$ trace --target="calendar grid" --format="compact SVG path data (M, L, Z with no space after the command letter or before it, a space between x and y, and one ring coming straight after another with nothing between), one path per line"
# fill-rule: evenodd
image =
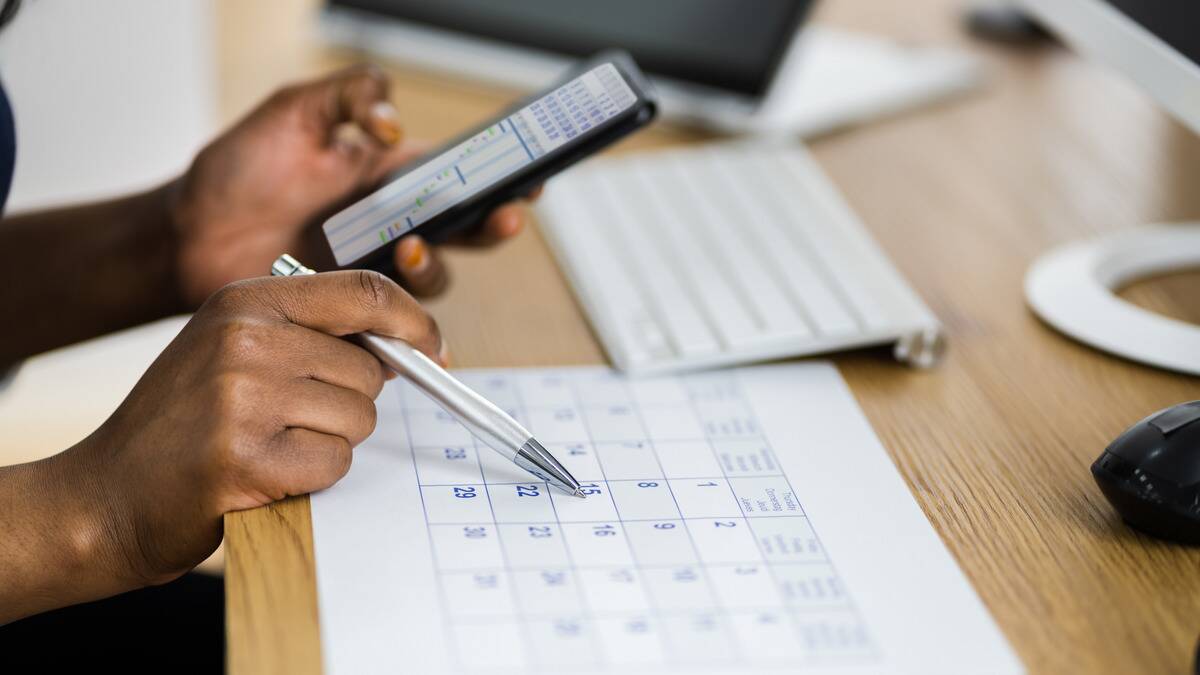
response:
M632 409L645 436L647 444L654 455L655 461L662 473L669 493L682 521L683 512L669 482L665 480L666 474L654 443L643 416L635 405ZM716 596L714 583L706 565L701 565L701 569L714 601L714 606L720 609L720 604L716 602ZM684 529L688 535L689 542L696 556L697 560L701 560L700 551L696 544L694 535L684 519ZM631 401L633 401L634 397L627 384L625 388ZM740 646L735 641L734 646L740 653ZM738 658L733 660L741 661L741 653Z
M412 428L408 416L408 409L405 392L406 388L401 387L396 390L401 403L401 413L405 432L410 448L414 447L412 435ZM425 519L427 539L430 547L430 553L435 569L439 568L437 553L432 534L428 527L429 519L428 509L426 505L423 491L417 490L421 502L423 515ZM438 597L443 606L449 606L449 602L440 573L437 577ZM450 628L450 622L448 613L442 613L442 622L445 634L452 637L454 633ZM418 486L420 483L420 473L415 450L411 455L414 472L417 478ZM451 648L451 658L457 660L457 654L462 650Z
M536 374L481 379L470 383L526 425L593 492L585 501L556 492L543 482L523 479L522 471L479 443L432 402L411 400L416 390L402 386L405 432L411 452L443 610L441 618L459 666L544 669L565 659L614 666L684 666L701 662L748 666L876 657L878 652L760 424L746 405L735 379L709 373L678 378L672 391L611 376L547 377Z
M505 570L511 569L511 565L505 545L504 538L498 527L496 531L497 540ZM530 634L525 621L519 621L521 636L531 654L536 647L536 642ZM520 599L514 586L509 584L510 595L513 602L514 614L519 618L525 618ZM493 522L497 522L495 511L490 492L487 485L487 478L481 465L480 472L483 479L484 493L488 501L488 506ZM479 448L478 440L473 438L472 446L478 462Z
M630 523L651 523L667 521L712 521L712 518L696 517L681 518L675 517L673 518L625 518L621 522ZM570 524L596 524L613 523L611 519L603 520L570 520ZM513 521L507 520L502 524L519 525L535 525L554 521ZM438 525L473 525L478 523L474 521L455 522L451 521L438 521ZM539 481L531 481L523 483L488 483L489 486L496 487L507 485L531 485ZM814 561L800 561L781 563L776 564L822 564L827 562L823 560L818 562ZM447 485L426 485L422 487L452 487ZM808 520L806 516L787 516L787 517ZM464 485L460 482L457 486Z
M595 620L582 588L576 582L575 590L585 617L589 619L589 625ZM579 569L575 562L569 547L563 546L564 553L569 563L573 579L577 582L579 578ZM562 530L562 523L558 516L558 510L549 494L551 488L548 483L543 482L546 492L548 501L554 514L556 526L560 533ZM597 656L596 661L602 665L607 663L604 653L597 641L594 631L589 631L589 638L595 648ZM525 411L525 403L517 388L514 392L514 398L520 410Z
M572 567L579 571L626 569L628 565L605 564L601 565L578 565L572 566L568 564L563 567ZM799 568L828 566L827 562L787 562L785 563L773 563L781 568L794 567ZM468 574L495 572L495 567L456 567L453 571L457 573ZM639 564L637 568L648 570L665 570L678 569L680 564ZM545 565L513 565L507 570L514 571L534 571L544 569ZM743 567L748 563L707 563L708 567L721 568L736 568Z
M779 607L769 606L747 607L726 610L729 614L736 615L752 616L767 612L778 611ZM622 610L607 610L588 614L593 618L627 618L633 613ZM694 616L695 610L656 610L656 614L665 617L689 617ZM527 619L543 619L547 620L559 618L563 615L559 612L549 612L526 613L521 616ZM498 620L493 617L462 617L454 620L457 622L466 623L495 624ZM801 613L807 610L797 610ZM818 610L808 610L814 612Z
M729 480L728 472L722 464L717 450L710 435L706 440L706 444L712 453L715 460L722 473L722 477L725 481L732 497L736 500L738 496ZM781 586L780 581L774 569L773 565L768 562L765 566L774 584L777 588ZM757 535L754 539L757 551L764 561L768 560L767 556ZM742 517L746 525L753 533L754 529L748 518ZM695 401L693 397L688 401L695 412ZM761 428L755 419L753 426L757 429ZM797 639L803 639L801 635L797 634ZM804 516L787 516L791 517L806 517ZM788 484L790 489L790 481Z
M609 488L608 496L613 504L614 511L618 517L627 548L633 561L637 564L637 557L633 547L629 540L625 525L626 520L620 516L619 508ZM674 653L674 647L670 642L668 637L664 631L658 630L657 636L665 652ZM577 409L582 410L583 406L576 386L573 382L570 387L572 400ZM602 480L608 488L609 480L603 466L603 460L597 455L596 459ZM656 625L662 626L661 608L651 607L647 613L656 619ZM581 422L586 433L589 438L593 437L589 424L584 416ZM637 565L641 569L645 569L645 564Z
M853 612L861 627L866 624L863 621L861 613L851 597L847 597L846 602L848 606ZM815 540L817 541L823 557L828 563L828 557L826 553L824 545L820 542L820 538L819 534L809 520L809 527ZM752 421L755 427L761 431L762 427L752 409L747 411L747 415ZM772 565L768 562L767 567L770 571L777 587L779 584L779 580ZM735 377L729 377L729 380L740 395L740 386ZM780 475L788 485L792 490L791 481L787 476L781 472ZM765 552L762 551L762 544L758 537L755 537L755 541L759 548L765 559ZM715 457L717 452L710 439L709 445ZM790 608L790 614L796 614L795 608ZM727 473L722 465L723 474L728 478ZM871 648L873 652L875 647L872 642ZM721 466L717 456L718 466ZM799 638L803 639L803 634Z

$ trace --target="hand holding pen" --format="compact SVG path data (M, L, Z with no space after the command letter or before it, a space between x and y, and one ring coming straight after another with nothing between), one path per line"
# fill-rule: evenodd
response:
M410 381L462 423L471 433L495 451L537 477L575 496L585 497L577 480L523 427L509 415L459 381L417 349L403 339L365 332L356 336L360 344L390 368ZM278 276L311 275L316 273L285 253L272 265L272 274Z

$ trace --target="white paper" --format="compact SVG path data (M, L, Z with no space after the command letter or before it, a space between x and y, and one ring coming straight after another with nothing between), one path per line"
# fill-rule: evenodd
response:
M825 363L801 363L632 381L603 368L459 371L458 376L523 422L594 494L583 500L552 491L472 438L461 426L411 386L396 380L379 397L379 426L357 451L351 471L341 482L311 499L323 649L326 673L563 672L1019 673L1023 668L911 496L835 368Z

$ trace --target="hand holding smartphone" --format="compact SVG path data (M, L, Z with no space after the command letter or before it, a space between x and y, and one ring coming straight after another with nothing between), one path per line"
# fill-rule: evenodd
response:
M657 115L656 99L630 55L615 50L594 56L550 88L517 104L486 124L401 169L378 190L347 207L310 232L315 269L369 268L393 274L391 248L400 237L414 233L434 242L476 225L499 205L520 198L553 175L648 124Z

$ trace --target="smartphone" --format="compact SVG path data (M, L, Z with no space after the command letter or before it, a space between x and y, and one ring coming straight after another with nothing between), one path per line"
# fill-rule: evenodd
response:
M480 224L495 207L523 196L555 174L648 124L657 115L657 99L629 54L618 51L609 51L593 56L548 89L514 105L488 123L409 164L389 178L383 186L309 230L311 266L320 271L364 267L394 274L392 249L398 239L413 232L435 243Z

